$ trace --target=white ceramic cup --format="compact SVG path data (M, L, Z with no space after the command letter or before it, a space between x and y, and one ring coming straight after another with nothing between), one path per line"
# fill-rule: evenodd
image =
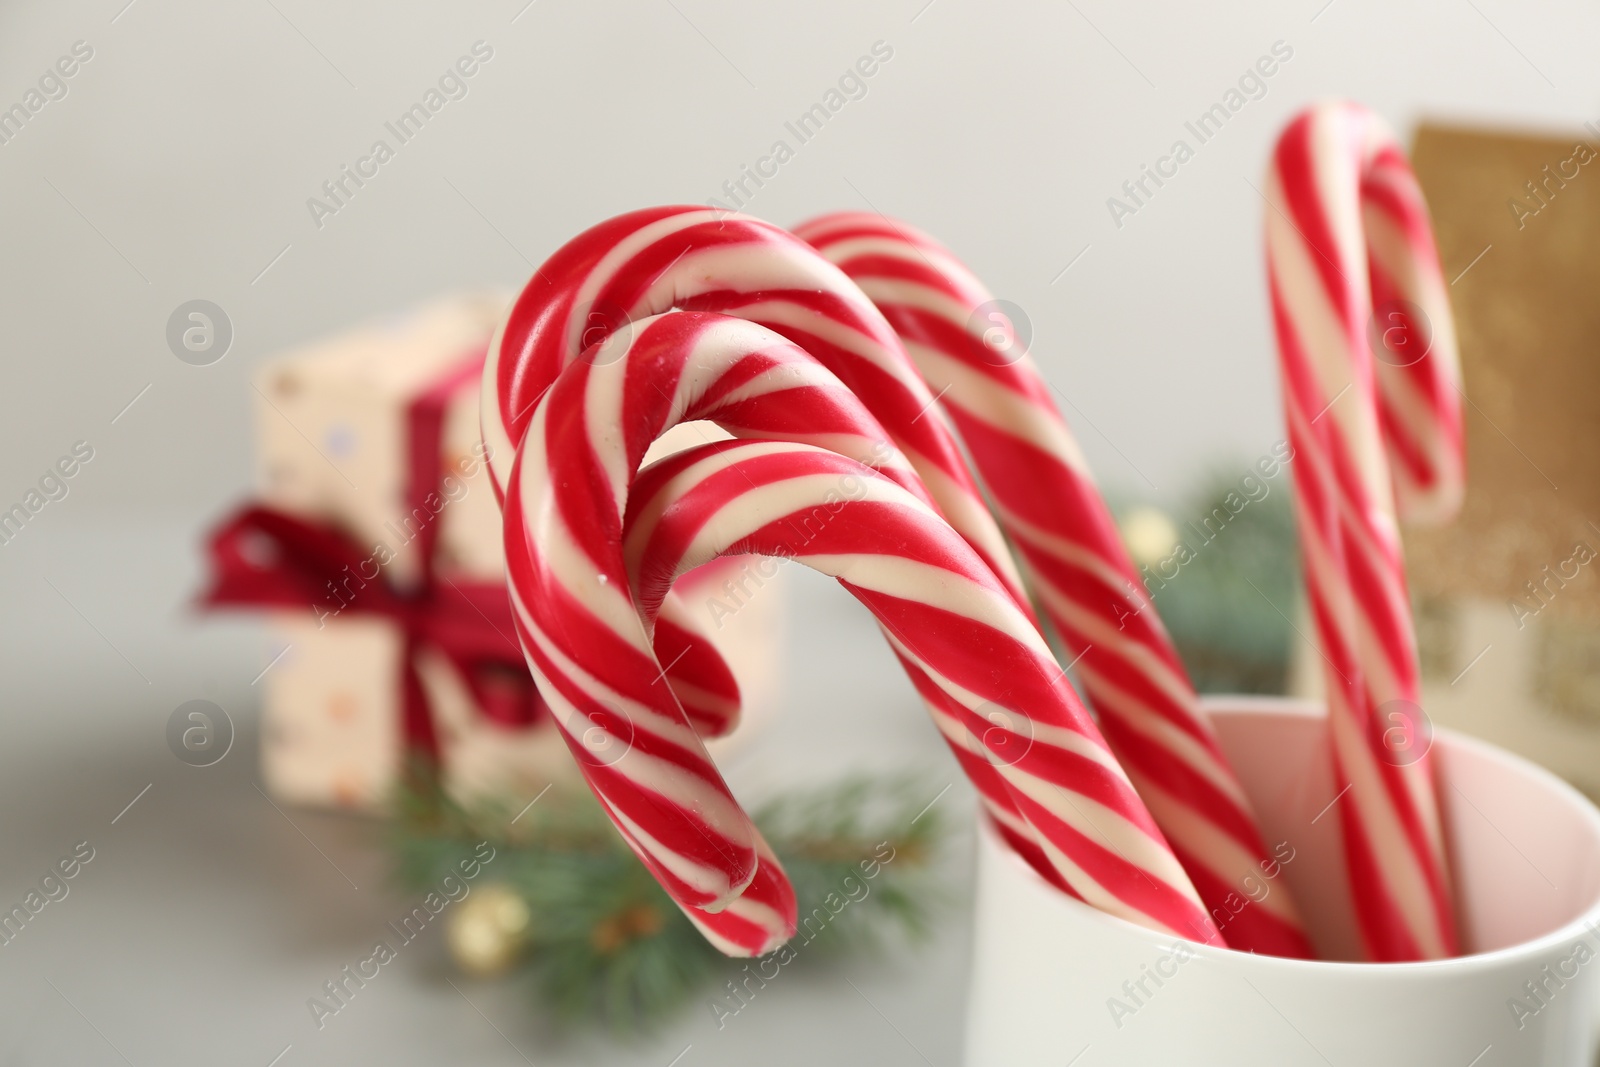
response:
M1048 886L986 827L980 830L975 940L966 1046L967 1067L1100 1067L1107 1065L1267 1067L1590 1067L1600 1042L1600 813L1565 782L1523 759L1463 735L1438 731L1433 751L1465 956L1442 961L1404 964L1330 962L1359 956L1340 838L1340 814L1320 708L1281 700L1226 698L1208 702L1223 746L1259 816L1269 849L1286 842L1294 857L1260 885L1294 894L1321 960L1286 960L1176 941L1090 908Z

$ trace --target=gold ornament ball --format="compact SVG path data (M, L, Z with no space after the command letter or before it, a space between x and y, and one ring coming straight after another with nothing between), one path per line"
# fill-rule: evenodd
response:
M1148 566L1153 566L1170 555L1176 547L1179 539L1179 532L1169 517L1159 509L1149 506L1141 506L1133 509L1125 516L1121 524L1121 531L1130 553L1137 564Z
M456 963L464 972L481 977L496 975L508 969L520 955L532 918L523 897L507 885L491 883L481 886L459 905L450 920L447 929L449 949Z

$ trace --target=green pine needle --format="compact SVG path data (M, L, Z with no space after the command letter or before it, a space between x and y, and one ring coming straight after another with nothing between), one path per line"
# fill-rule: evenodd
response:
M1273 479L1256 479L1257 495L1264 486L1267 494L1251 501L1243 492L1240 474L1220 467L1171 516L1194 556L1169 579L1150 582L1153 602L1199 692L1205 693L1284 693L1294 635L1289 622L1301 597L1300 567L1292 503L1291 473L1286 470ZM1232 511L1224 504L1232 492L1234 501L1248 501L1223 524L1216 521Z
M461 807L418 774L401 798L392 842L396 880L413 891L432 887L476 843L487 839L498 852L486 875L523 896L533 917L522 965L538 998L559 1024L603 1026L612 1031L640 1031L661 1022L710 985L733 976L744 964L726 959L706 941L633 855L587 790L553 790L520 814L508 803ZM829 788L784 795L756 811L755 820L781 861L796 891L802 928L792 944L798 959L876 948L895 938L914 943L929 934L935 911L946 899L928 872L945 829L937 811L921 811L935 790L916 780L853 777Z

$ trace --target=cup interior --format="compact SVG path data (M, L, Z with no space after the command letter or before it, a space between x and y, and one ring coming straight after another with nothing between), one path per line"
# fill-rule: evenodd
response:
M1586 798L1550 773L1510 753L1462 735L1439 730L1431 750L1458 911L1458 927L1464 954L1479 954L1521 945L1572 925L1600 903L1600 814ZM1297 702L1229 697L1206 701L1220 741L1257 813L1269 848L1283 840L1294 848L1296 857L1281 870L1323 960L1362 959L1341 839L1343 806L1334 783L1328 733L1320 708Z

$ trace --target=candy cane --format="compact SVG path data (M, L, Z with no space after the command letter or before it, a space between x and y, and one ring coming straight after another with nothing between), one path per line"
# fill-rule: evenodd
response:
M497 493L503 493L509 462L535 405L563 368L626 322L676 309L714 311L759 323L804 348L858 395L912 463L946 519L969 541L1023 605L1027 602L1013 561L928 390L888 323L859 289L804 242L776 226L736 213L692 207L661 207L632 212L601 223L568 242L542 265L513 305L489 349L483 382L482 423Z
M838 515L855 509L847 474L898 508L836 528L873 531L861 552L883 572L857 592L878 613L935 710L961 758L969 737L982 739L979 788L992 812L1021 825L1059 878L1092 903L1170 933L1204 938L1215 931L1178 864L1013 595L968 544L938 517L900 453L887 448L851 393L804 353L762 328L725 317L675 313L625 327L562 375L533 413L507 484L505 510L508 569L519 633L533 671L586 776L625 837L670 893L727 951L765 952L793 932L793 895L677 706L651 648L646 623L669 580L631 581L622 553L622 525L635 467L651 440L674 422L710 418L737 437L812 438L837 452L773 441L749 444L755 458L801 450L812 474L801 479L817 496L778 492L748 497L729 521L790 505L786 540L752 534L730 551L793 555L828 541ZM759 484L734 445L704 447L731 454L718 483ZM653 529L684 509L661 505L628 519ZM671 572L705 561L705 553L677 553ZM833 485L829 492L814 475L824 461ZM811 551L805 560L826 570L830 557ZM923 591L920 605L909 596L930 579L944 583ZM848 456L876 461L883 473L872 473ZM895 544L917 556L896 563ZM946 660L965 657L957 671Z
M946 741L958 752L977 737L1040 840L1058 873L1086 902L1167 934L1203 938L1210 930L1202 904L1042 638L980 559L931 508L898 485L835 453L783 442L722 442L669 457L640 474L629 515L624 557L645 613L673 576L725 552L782 555L831 575L872 612L914 679Z
M753 324L721 316L681 312L627 326L560 379L547 402L567 414L550 432L580 441L591 431L608 442L605 469L589 471L578 484L604 484L619 494L652 440L676 421L715 417L727 431L748 435L801 437L877 463L912 491L926 493L905 460L853 394L796 346ZM691 826L708 811L726 814L716 826L693 829L688 852L661 843L659 795L610 767L613 755L627 750L640 710L611 691L610 672L646 662L618 648L560 669L546 662L546 684L576 686L572 704L601 722L578 720L568 734L590 779L638 853L713 940L726 951L761 952L782 941L791 931L794 906L788 883L735 803L692 733L684 733L674 707L683 683L650 666L650 734L668 739L668 762L687 766L704 781L687 785ZM564 592L549 575L542 592L527 601L531 610L518 616L524 642L540 676L532 634ZM518 581L521 535L508 492L506 542L515 594L530 586ZM1013 835L1030 833L1002 788L991 790L991 810ZM608 621L628 631L628 603L609 601ZM583 538L587 550L609 553L606 527ZM627 588L610 577L621 569L613 560L612 572L598 572L603 594ZM590 524L617 521L624 492L613 508L588 517ZM684 871L711 879L699 889L673 883ZM713 915L700 910L737 894L737 904ZM585 677L606 682L598 694L579 685ZM625 813L642 803L650 810L630 823ZM658 628L653 643L658 663L664 648ZM568 623L557 618L559 632L570 635ZM713 796L709 804L697 795L708 788ZM636 758L630 769L650 768ZM990 770L980 758L976 772Z
M976 466L1045 614L1068 649L1107 739L1235 949L1306 958L1313 954L1288 893L1275 893L1245 907L1245 890L1275 866L1261 839L1256 818L1203 713L1183 665L1144 588L1088 467L1015 325L977 278L947 248L913 227L874 214L842 213L811 220L794 230L852 278L884 313L949 416Z
M1457 951L1450 888L1430 762L1413 736L1420 692L1416 651L1396 521L1396 498L1407 515L1437 519L1452 512L1462 492L1462 437L1458 364L1448 300L1421 191L1393 135L1379 119L1352 103L1326 103L1302 113L1280 137L1268 178L1267 253L1289 432L1296 456L1296 500L1309 597L1323 656L1337 775L1349 788L1340 808L1362 936L1371 958L1387 961L1439 958Z
M1028 603L1013 561L930 394L892 330L858 288L806 244L775 226L737 214L691 207L665 207L632 212L601 223L573 239L540 267L508 312L489 348L483 382L482 427L497 496L503 496L506 471L534 406L564 367L625 322L677 308L712 310L758 322L804 347L863 397L894 443L909 457L946 518L970 541L1024 607ZM714 647L702 639L689 643L697 654L673 663L670 678L678 692L696 701L688 709L697 722L718 719L731 728L738 701L726 699L731 675ZM685 625L692 613L669 597L662 616Z

